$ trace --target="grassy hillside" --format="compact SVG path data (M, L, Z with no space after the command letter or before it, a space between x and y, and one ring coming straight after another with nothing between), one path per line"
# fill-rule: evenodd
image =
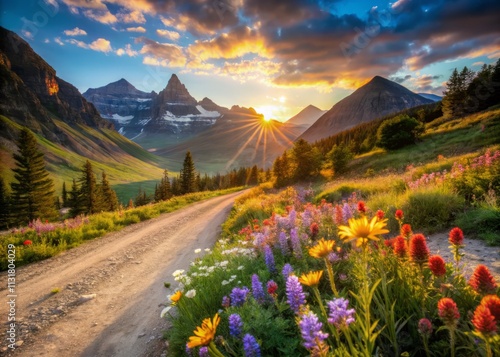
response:
M139 185L143 182L143 189L150 192L154 187L155 181L159 181L168 161L154 155L112 130L106 129L96 129L85 126L71 126L61 121L55 120L60 131L59 135L64 141L65 146L60 143L54 143L39 135L37 137L47 162L47 168L55 182L56 193L60 194L63 181L70 189L72 180L80 175L80 169L88 158L92 162L96 175L100 175L102 171L105 171L111 184L119 188L117 192L120 200L125 203L137 193ZM5 178L8 183L14 179L11 170L15 165L12 155L17 148L15 143L5 140L0 145L0 156L2 164L0 170L0 175ZM15 131L20 130L20 126L4 116L0 116L1 125ZM69 145L73 150L66 149Z

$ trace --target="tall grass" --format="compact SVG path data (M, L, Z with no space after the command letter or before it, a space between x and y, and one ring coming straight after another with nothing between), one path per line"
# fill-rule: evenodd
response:
M68 220L59 224L38 221L34 222L28 227L13 229L10 233L0 236L0 270L6 270L8 265L7 256L7 247L10 243L16 246L16 265L19 266L51 257L71 248L78 246L86 241L100 237L109 232L117 231L129 225L151 219L165 213L172 212L192 203L206 199L238 191L242 188L225 189L227 190L199 192L175 197L167 201L131 209L112 212L106 212Z

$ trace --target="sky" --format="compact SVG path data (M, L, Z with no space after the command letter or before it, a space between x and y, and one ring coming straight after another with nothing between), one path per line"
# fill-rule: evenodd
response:
M162 90L174 72L196 100L208 97L218 104L227 107L237 105L254 108L265 116L284 121L310 104L326 110L377 75L393 80L414 91L441 95L453 69L467 66L477 71L484 64L494 64L500 56L500 0L400 0L392 2L377 0L84 0L0 0L1 25L23 37L57 72L59 77L73 84L82 92L125 78L138 89L148 92Z

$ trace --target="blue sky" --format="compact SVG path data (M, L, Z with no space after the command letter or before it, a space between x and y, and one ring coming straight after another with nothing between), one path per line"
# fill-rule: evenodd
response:
M267 116L285 120L310 103L325 110L376 75L392 79L414 91L441 94L453 68L467 66L477 71L483 63L494 63L500 57L500 2L491 0L401 0L397 1L297 0L162 0L37 0L13 1L1 0L1 25L22 36L57 72L58 76L76 86L81 92L124 78L141 90L158 92L164 88L172 73L176 73L194 97L199 100L206 96L223 106L241 105L253 107Z

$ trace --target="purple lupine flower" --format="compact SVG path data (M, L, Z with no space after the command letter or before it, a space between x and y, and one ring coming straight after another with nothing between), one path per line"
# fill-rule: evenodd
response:
M259 249L265 244L265 236L263 233L257 232L252 234L254 238L253 245Z
M268 269L271 273L274 273L276 271L275 264L274 256L271 248L266 244L264 247L264 256L266 265Z
M263 304L266 300L266 296L264 292L263 286L257 274L253 274L251 279L252 289L252 293L254 298L259 304Z
M286 235L283 231L279 233L279 243L282 254L285 256L289 255L290 251L288 243L288 240Z
M247 287L241 287L243 288L234 287L230 295L231 305L232 306L241 306L245 303L247 296L250 291Z
M296 258L301 259L302 257L302 251L301 242L299 238L297 228L293 228L290 232L290 238L292 245L293 252Z
M295 275L291 275L287 278L286 285L286 289L287 301L293 311L297 314L299 313L301 305L305 304L305 295L303 291L302 285L299 283L299 279Z
M321 329L323 325L318 319L318 317L311 311L304 315L303 315L299 323L300 328L302 337L304 341L303 346L310 350L316 347L320 347L324 340L328 338L328 334L323 332Z
M292 266L288 263L287 263L283 266L282 270L282 274L284 278L285 282L291 274L293 274L294 271Z
M243 338L243 345L245 357L259 357L261 356L260 347L255 337L249 334L246 334Z
M343 208L342 206L342 211L344 219L345 220L347 221L348 219L352 218L353 214L350 205L348 203L344 203Z
M329 257L327 257L330 263L334 263L339 261L340 259L341 261L341 257L337 254L338 253L332 252L327 256Z
M199 357L209 357L208 347L206 346L204 346L199 349Z
M235 313L230 315L228 319L229 321L229 327L230 335L235 337L239 336L242 332L243 324L242 320L239 314Z
M223 296L222 301L222 306L225 308L229 307L230 305L231 300L230 299L228 296Z
M308 210L310 209L306 209L301 215L302 219L302 224L305 229L308 229L310 225L312 222L312 216L310 211Z
M355 316L355 309L348 309L349 300L343 298L339 298L328 302L327 303L329 310L328 324L329 323L334 325L338 328L348 325L355 321L354 314Z

